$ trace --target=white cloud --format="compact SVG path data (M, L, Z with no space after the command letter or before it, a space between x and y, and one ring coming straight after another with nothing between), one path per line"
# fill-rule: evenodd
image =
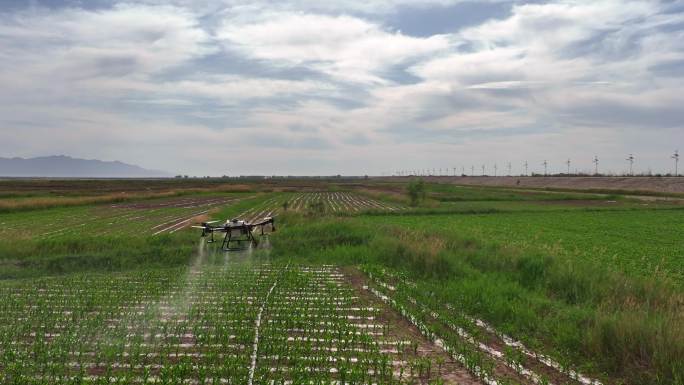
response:
M270 79L229 76L208 76L200 80L187 80L171 83L166 83L161 86L161 91L171 94L178 93L184 93L192 96L216 98L225 102L235 100L254 98L270 98L297 95L314 95L318 93L333 94L335 89L332 85L314 80L306 80L298 81L292 80Z
M379 15L390 13L402 7L407 7L425 8L439 6L443 7L470 1L472 0L347 0L325 1L295 0L286 1L278 0L144 0L145 3L158 5L171 3L180 6L192 8L209 13L228 9L232 12L239 10L257 13L273 11L284 11L326 13L359 13L369 15ZM481 0L491 2L506 2L511 0Z
M383 30L379 25L352 16L333 16L298 13L276 13L261 17L258 21L244 22L227 19L218 33L219 37L245 54L258 59L274 61L276 65L303 65L325 73L341 80L366 83L387 83L382 77L381 72L395 66L436 53L449 47L449 42L446 36L437 35L427 38L417 38L404 35L400 33Z
M150 78L163 71L185 63L214 51L209 34L201 28L191 12L173 7L155 7L135 5L121 5L110 9L91 11L73 8L50 10L33 8L13 14L0 14L0 78L4 91L0 93L0 101L6 104L55 103L103 103L119 97L125 97L131 90L150 82Z
M413 70L415 74L426 79L440 79L466 85L491 81L544 81L553 82L578 81L586 78L611 76L596 68L607 60L612 66L616 59L603 57L606 49L625 50L630 48L620 47L622 38L628 38L632 23L641 19L649 18L658 11L654 2L628 2L610 1L580 2L572 1L546 4L516 5L508 19L488 21L481 25L460 31L453 39L462 47L459 52L416 65ZM572 52L583 49L587 51L579 53Z
M653 152L684 139L681 90L684 86L684 13L663 11L663 4L653 1L556 1L515 6L510 16L445 35L414 38L382 24L399 7L430 7L453 4L459 0L341 1L337 2L277 1L148 0L93 10L63 7L0 12L0 151L10 155L42 155L58 153L123 160L190 173L225 173L220 164L234 164L267 147L263 161L240 163L242 173L376 172L413 165L481 164L483 154L490 149L514 162L518 153L537 153L553 162L553 155L588 157L598 151L631 152L641 145Z
M182 79L170 80L154 77L168 70L221 50L208 32L200 25L196 15L182 8L162 6L119 5L111 9L92 11L70 8L54 11L30 9L17 14L0 16L0 40L3 44L0 54L0 79L5 89L0 98L9 103L20 102L24 103L58 99L64 102L73 99L77 104L85 99L90 101L121 98L142 103L173 105L189 105L188 99L196 97L212 98L221 103L244 99L309 93L313 94L321 90L332 91L332 86L316 81L305 81L253 78L242 75L224 75L196 73Z
M593 105L606 105L606 118L596 114L584 124L603 125L602 120L616 124L608 107L651 106L655 108L671 108L681 97L678 90L682 84L682 78L662 81L651 70L660 63L681 60L684 49L681 39L684 35L676 26L684 22L683 14L660 14L657 2L626 2L608 0L591 2L570 1L516 6L508 19L487 22L481 25L461 31L453 38L459 45L459 51L443 57L425 61L413 66L411 72L428 82L444 82L463 93L473 90L488 92L479 100L482 108L493 107L503 99L517 102L521 112L556 121L560 126L576 124L577 120L564 121L568 114L582 114L582 110ZM628 119L624 125L644 125L649 119L641 120ZM666 121L651 118L651 129Z
M110 75L105 72L118 64L125 69L120 75L134 73L138 75L156 72L213 51L209 45L210 37L199 25L193 14L185 10L173 7L154 7L135 5L119 5L112 9L93 11L69 8L56 11L30 9L15 15L4 15L0 30L4 47L2 51L5 60L21 60L21 64L32 66L37 69L52 70L68 77L82 78L101 74Z

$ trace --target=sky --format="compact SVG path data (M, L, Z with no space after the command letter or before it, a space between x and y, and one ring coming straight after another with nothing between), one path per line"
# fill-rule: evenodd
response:
M684 1L573 1L355 0L323 1L285 0L171 0L119 1L99 0L3 0L0 4L0 157L60 155L122 161L148 168L193 175L381 175L403 170L449 169L493 173L495 164L499 173L520 173L526 161L530 171L543 172L546 159L549 172L564 172L569 158L572 171L591 171L598 155L600 171L624 172L630 168L626 158L634 154L634 172L673 172L673 151L684 148Z

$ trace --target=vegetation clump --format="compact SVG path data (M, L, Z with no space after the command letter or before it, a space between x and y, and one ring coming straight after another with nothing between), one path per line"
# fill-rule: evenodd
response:
M409 182L407 186L407 191L410 201L410 205L414 207L418 206L425 198L426 194L425 185L424 180L420 179Z

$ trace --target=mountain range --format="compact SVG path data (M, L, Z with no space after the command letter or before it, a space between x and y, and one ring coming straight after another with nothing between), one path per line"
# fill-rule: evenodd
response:
M80 159L62 155L30 158L6 158L0 157L0 176L5 177L48 177L81 178L91 177L100 178L131 178L154 177L168 177L172 175L162 171L145 169L141 167L117 161L104 161L93 159Z

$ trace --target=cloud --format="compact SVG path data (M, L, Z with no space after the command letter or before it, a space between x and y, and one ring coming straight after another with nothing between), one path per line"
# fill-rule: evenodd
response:
M448 48L449 42L445 36L437 35L427 38L417 38L404 35L399 32L386 31L376 24L352 16L331 16L316 14L292 13L271 13L255 21L244 22L231 19L226 20L216 35L229 45L238 49L246 55L263 60L268 60L284 66L302 66L309 67L327 74L339 80L363 83L387 83L379 75L385 68L429 55Z
M5 90L0 95L0 101L7 103L37 103L55 101L62 103L89 103L124 96L156 74L209 53L216 49L210 45L211 38L189 11L173 7L154 7L134 5L121 5L106 10L90 11L74 8L67 8L54 11L40 8L33 8L9 14L0 14L0 82Z
M3 53L6 58L17 57L27 59L44 58L33 65L43 62L45 67L58 71L63 75L78 78L97 76L104 69L104 75L147 74L162 70L211 52L210 37L198 24L193 14L186 10L174 7L154 7L135 5L118 5L112 9L97 11L90 11L74 8L67 8L55 12L42 9L31 9L14 14L4 15L0 33L3 38ZM109 68L123 68L122 73L108 72Z
M150 93L156 93L160 95L185 95L192 97L211 98L223 104L234 104L239 101L261 98L267 98L286 97L296 95L314 95L324 93L328 95L333 95L336 89L333 85L313 80L294 81L290 80L256 78L233 76L202 75L192 79L183 80L152 84L142 88Z
M309 12L326 14L355 13L368 16L373 15L382 15L394 12L401 8L409 7L418 8L443 7L461 3L467 3L472 0L348 0L326 1L292 0L287 1L271 0L142 0L146 3L157 5L170 3L180 6L203 10L207 13L226 10L259 13L271 11L286 12ZM506 0L484 0L491 3L506 2Z
M347 0L328 2L256 0L163 0L81 2L53 0L32 2L39 5L6 7L0 13L0 152L25 156L61 153L92 158L120 159L150 167L189 173L226 173L221 163L242 167L239 173L377 173L411 164L481 163L483 154L495 150L497 155L519 163L519 154L534 153L552 160L553 154L589 158L593 153L649 151L641 159L684 140L681 90L684 86L684 13L679 2L635 1L503 1L475 7L458 0ZM438 14L461 11L456 25ZM264 160L243 162L258 152Z
M574 115L586 114L583 124L597 126L626 125L653 128L671 125L673 114L648 113L644 109L635 120L633 114L612 114L620 109L637 111L645 106L651 111L671 111L681 98L677 96L682 77L663 82L657 80L657 72L665 70L668 76L677 69L662 66L680 60L684 48L680 42L684 19L681 14L664 14L656 2L637 2L600 1L596 2L564 2L515 6L510 17L502 20L494 20L460 31L453 38L460 50L446 56L425 61L412 67L410 72L427 82L443 82L462 93L477 90L487 93L479 96L480 108L502 111L501 100L519 104L519 112L569 126L580 122ZM589 104L594 112L589 114Z

